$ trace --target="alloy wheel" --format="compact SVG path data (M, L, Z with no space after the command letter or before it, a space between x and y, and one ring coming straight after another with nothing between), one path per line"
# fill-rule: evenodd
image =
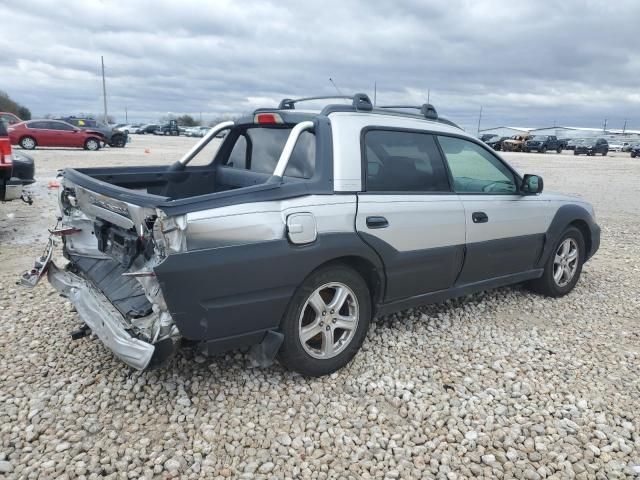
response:
M553 278L555 282L559 287L563 287L570 283L574 276L578 268L579 254L578 243L572 238L566 238L559 246L556 252L553 265Z
M333 282L322 285L309 296L302 309L299 319L299 339L305 351L314 358L327 359L337 356L349 345L357 329L359 317L359 308L356 296L352 289L343 283Z

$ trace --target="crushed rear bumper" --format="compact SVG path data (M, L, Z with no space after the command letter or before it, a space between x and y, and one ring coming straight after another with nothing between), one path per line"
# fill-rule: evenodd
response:
M80 317L92 331L117 357L130 366L139 370L144 370L149 364L153 356L155 349L153 345L132 336L127 330L127 325L125 319L103 293L82 278L68 271L59 269L52 261L48 266L47 274L50 284L64 296L68 298L75 307Z

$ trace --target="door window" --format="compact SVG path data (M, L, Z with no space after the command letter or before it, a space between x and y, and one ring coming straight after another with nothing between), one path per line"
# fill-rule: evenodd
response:
M429 134L403 131L387 130L370 130L364 136L364 158L367 172L366 185L367 191L404 192L449 192L450 188L444 163L439 153L433 136Z
M479 145L463 139L453 137L439 136L438 140L445 155L453 178L455 191L462 193L517 193L517 188L514 175L509 168L496 157Z
M44 121L34 121L36 122L31 122L27 124L29 128L34 129L45 129L49 128L48 126L48 122Z

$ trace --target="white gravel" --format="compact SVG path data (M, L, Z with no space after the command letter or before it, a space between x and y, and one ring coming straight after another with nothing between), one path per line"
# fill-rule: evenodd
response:
M31 292L14 285L15 278L39 252L55 214L55 194L45 186L62 166L148 163L168 163L178 157L194 140L137 136L127 149L98 151L36 150L39 182L33 207L15 203L0 205L0 477L15 478L320 478L526 478L631 478L640 472L640 272L639 161L621 153L607 157L574 157L570 155L506 154L519 171L542 174L547 189L581 193L594 202L603 232L602 246L596 257L586 265L576 291L563 299L549 300L515 286L375 320L360 354L347 368L323 379L305 379L276 365L267 369L251 369L245 355L237 353L206 360L185 349L166 369L141 374L128 369L95 340L71 341L69 334L78 324L76 312L45 283Z

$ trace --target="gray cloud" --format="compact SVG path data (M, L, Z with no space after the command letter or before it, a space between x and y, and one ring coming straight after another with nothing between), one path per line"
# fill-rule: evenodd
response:
M24 0L0 5L3 33L0 37L0 87L38 115L101 111L100 54L105 56L110 111L123 121L125 105L134 120L152 120L169 112L199 114L207 117L248 111L254 107L274 104L281 97L335 93L327 78L333 77L344 92L364 91L372 94L374 80L378 83L378 102L423 103L428 89L439 112L469 128L474 128L479 108L483 106L484 126L502 124L543 125L555 122L584 126L599 126L606 116L613 128L628 118L628 128L640 128L640 95L636 86L640 73L637 25L640 3L634 0L612 2L577 0L561 2L456 1L446 2L405 1L393 2L326 0L322 2L272 1L93 2L70 0L53 5L47 0Z

